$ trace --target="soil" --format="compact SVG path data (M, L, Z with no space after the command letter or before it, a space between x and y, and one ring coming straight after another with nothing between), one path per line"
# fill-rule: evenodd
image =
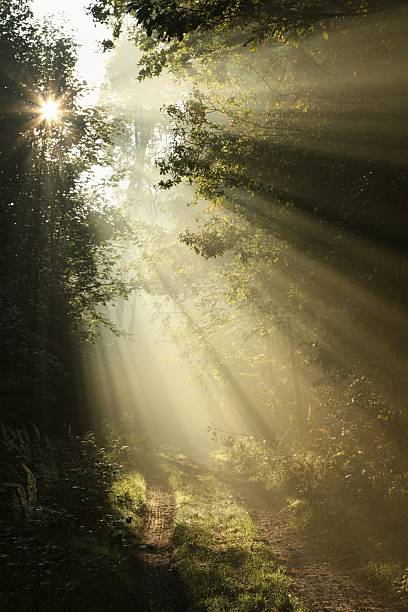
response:
M279 498L267 497L251 487L244 489L238 486L236 490L237 500L246 507L258 531L261 540L269 546L277 559L282 563L293 582L293 590L308 606L311 612L388 612L407 611L406 606L395 601L391 601L383 594L360 583L343 571L333 565L329 558L322 554L317 554L316 549L293 529L293 510Z
M185 599L177 573L174 566L171 541L171 533L175 510L174 498L169 488L159 480L149 480L148 485L148 492L147 507L142 535L135 546L138 559L140 563L140 574L137 581L141 600L138 612L187 612L189 607Z
M407 608L395 601L389 601L384 594L368 588L334 565L324 554L316 554L316 548L298 534L293 526L293 511L282 498L262 494L257 488L243 486L235 482L233 488L236 499L249 513L258 531L260 541L268 545L277 559L285 568L293 583L292 591L304 601L311 612L407 612ZM192 612L183 592L174 562L171 540L172 527L175 513L174 496L167 484L159 477L155 475L148 479L148 499L142 536L135 545L137 558L140 562L140 572L137 580L141 597L140 612Z

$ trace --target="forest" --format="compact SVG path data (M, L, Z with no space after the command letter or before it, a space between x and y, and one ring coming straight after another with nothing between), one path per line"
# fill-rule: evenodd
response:
M0 0L0 495L0 608L6 612L349 612L408 611L408 159L408 0L94 0L53 3L48 0Z

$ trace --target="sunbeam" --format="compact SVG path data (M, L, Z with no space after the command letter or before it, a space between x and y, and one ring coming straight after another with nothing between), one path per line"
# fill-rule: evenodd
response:
M407 476L408 472L408 103L407 70L408 0L131 0L71 0L0 0L0 493L0 608L17 612L132 612L136 609L172 612L355 610L394 612L408 610Z

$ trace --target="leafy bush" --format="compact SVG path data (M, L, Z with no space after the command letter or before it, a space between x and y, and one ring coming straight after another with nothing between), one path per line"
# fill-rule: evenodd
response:
M362 576L395 593L404 593L404 577L408 560L406 554L408 547L405 524L408 511L407 474L396 471L392 451L385 443L374 452L372 445L376 442L371 439L369 447L360 443L352 436L335 437L333 429L325 439L311 438L308 443L260 440L252 437L227 437L224 465L243 478L283 496L289 501L295 513L297 527L306 536L311 535L314 542L320 541L325 551Z
M10 426L3 423L1 427L0 446L1 467L0 478L0 490L5 500L0 513L1 568L0 573L0 602L2 609L47 611L56 609L71 610L104 610L133 609L135 597L134 562L124 546L122 535L130 529L136 531L140 524L138 514L143 508L144 482L138 474L125 475L125 467L116 460L123 454L123 441L111 431L104 439L105 447L98 446L93 433L81 437L69 435L51 438L30 425ZM126 521L130 512L135 522L131 525ZM135 499L131 497L130 487L134 487Z

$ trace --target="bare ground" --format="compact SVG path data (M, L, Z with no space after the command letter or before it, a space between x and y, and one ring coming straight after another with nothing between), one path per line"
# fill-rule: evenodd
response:
M236 499L249 513L258 531L260 540L268 545L277 559L286 569L293 582L293 590L308 606L309 612L407 612L408 608L395 601L392 602L379 592L369 589L335 566L306 541L293 528L293 512L282 499L263 495L251 487L244 487L235 482L234 487ZM158 477L154 476L148 480L148 501L143 533L136 546L138 557L141 563L138 580L142 603L135 609L141 612L187 612L191 609L186 600L175 568L172 551L171 536L175 510L174 497L169 487Z
M310 543L304 540L294 531L292 511L282 500L255 494L253 490L238 487L237 498L246 508L258 530L261 540L270 546L273 553L286 569L293 582L293 590L308 606L312 612L388 612L407 611L406 607L394 601L390 601L382 593L370 589L359 583L350 576L331 564L330 560L323 555L317 555L315 549L311 550Z
M136 609L141 612L184 612L188 609L174 565L172 552L171 535L175 509L174 498L168 487L159 480L149 480L148 485L148 497L143 532L136 545L137 556L140 562L140 574L137 579L141 600L140 605Z

